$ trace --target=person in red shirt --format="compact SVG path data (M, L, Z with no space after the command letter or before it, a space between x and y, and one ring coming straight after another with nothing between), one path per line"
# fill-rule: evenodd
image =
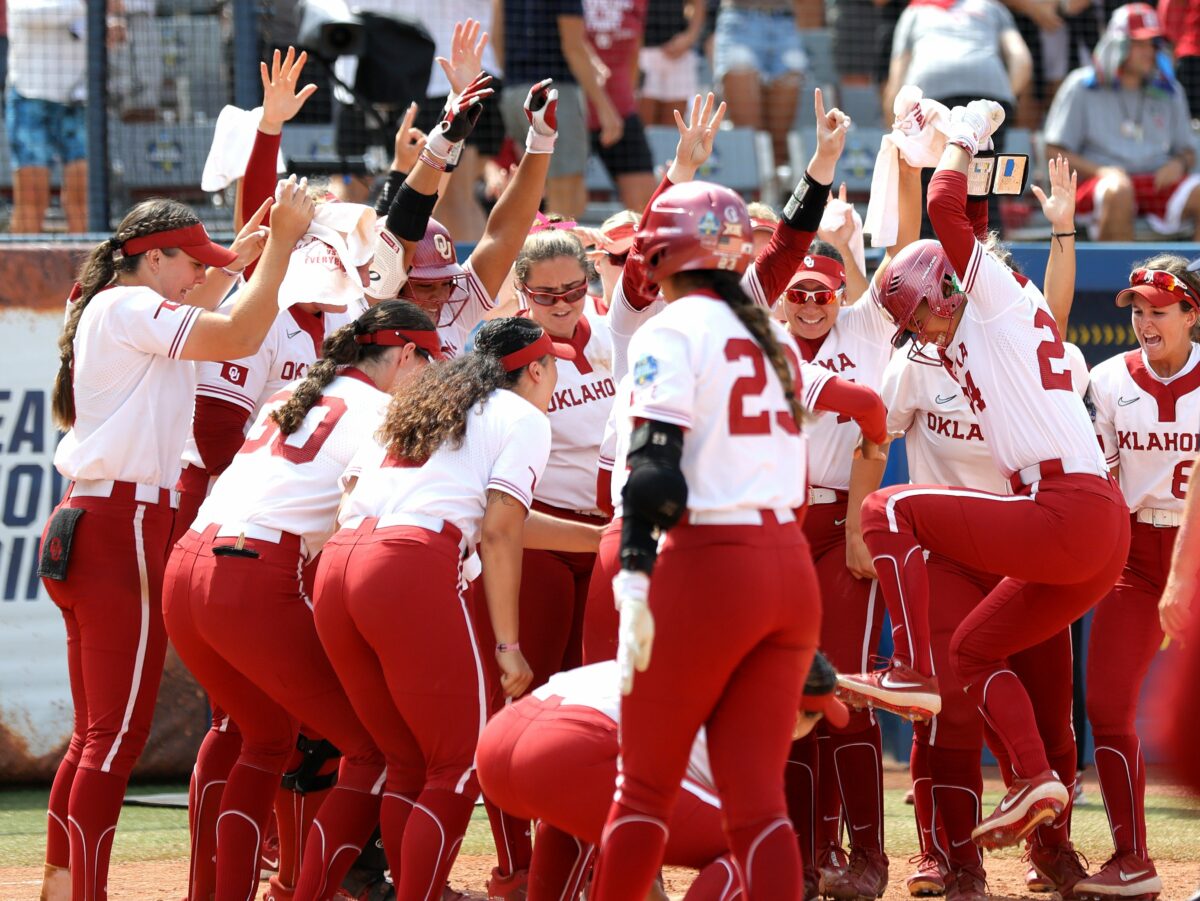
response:
M1192 119L1200 119L1200 5L1186 0L1158 0L1158 13L1166 34L1171 36L1174 48L1176 77L1184 89Z

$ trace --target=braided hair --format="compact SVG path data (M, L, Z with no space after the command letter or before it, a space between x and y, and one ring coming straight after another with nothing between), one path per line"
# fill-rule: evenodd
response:
M741 276L734 271L722 270L694 270L677 273L674 278L683 286L711 289L726 302L767 358L781 385L792 417L798 427L802 425L805 411L795 392L796 375L792 371L784 351L773 330L766 311L754 303L741 286Z
M354 365L381 356L389 350L389 346L357 343L357 337L383 330L420 331L435 331L435 325L428 315L409 300L387 300L371 307L352 322L340 328L324 340L320 359L308 369L306 377L297 385L290 398L270 415L284 436L290 435L299 429L307 414L320 398L324 391L337 375L341 367Z
M130 240L152 234L199 224L200 220L190 208L176 201L165 199L152 199L137 204L123 218L114 235L97 245L82 264L78 277L80 296L73 302L58 342L60 365L52 392L52 411L57 425L65 431L73 427L76 417L73 386L74 341L83 312L96 294L113 283L119 274L136 272L145 253L128 256L120 252L123 244ZM163 248L161 252L169 257L181 252L176 248Z

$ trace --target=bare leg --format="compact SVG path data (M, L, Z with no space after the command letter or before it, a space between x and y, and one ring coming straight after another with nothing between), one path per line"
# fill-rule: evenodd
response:
M1185 220L1191 219L1194 231L1193 236L1193 241L1200 241L1200 187L1196 187L1192 192L1187 202L1183 216Z
M560 214L574 220L583 213L587 203L586 187L583 172L578 174L548 178L546 183L545 206L547 212Z
M643 210L655 190L657 183L652 172L634 172L618 175L615 180L619 198L622 204L626 209L637 211Z
M14 171L14 204L10 228L10 232L32 234L42 232L45 213L49 203L49 170L44 167L22 167Z
M764 126L771 135L775 161L778 166L788 160L788 135L795 120L800 92L803 80L799 72L779 77L766 85L764 90L765 116Z
M728 72L724 75L722 82L722 92L728 107L728 116L735 125L759 130L764 126L762 119L762 92L758 74L755 70L742 69Z
M86 160L77 160L64 165L63 180L62 203L66 218L68 231L72 233L80 233L88 231L87 166Z
M1104 241L1132 241L1134 237L1135 199L1132 183L1124 172L1110 169L1105 172L1096 188L1096 195L1099 207L1099 240Z
M475 196L475 188L483 170L483 161L476 148L468 146L464 149L454 177L449 180L446 190L435 207L433 216L447 228L458 242L475 243L482 237L486 224L486 217Z

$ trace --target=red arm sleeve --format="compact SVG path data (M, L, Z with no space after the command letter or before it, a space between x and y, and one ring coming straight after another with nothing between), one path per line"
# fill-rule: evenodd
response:
M972 226L973 232L977 240L982 243L986 242L989 229L988 202L987 198L968 198L966 206L967 214Z
M614 513L611 494L612 471L601 468L597 473L596 497L597 507L607 516L611 518Z
M929 184L927 207L930 222L960 280L964 279L975 245L975 235L967 212L966 173L944 170L936 172Z
M816 409L848 416L856 422L868 440L881 445L887 438L887 410L878 394L872 389L834 376L827 382L816 399Z
M639 241L635 240L622 272L621 280L626 300L635 310L643 310L655 300L658 294L658 286L647 281L644 271L644 259L638 246ZM647 203L642 215L643 219L657 198L674 184L665 175Z
M764 247L754 262L756 273L765 297L772 303L780 296L795 273L815 236L814 232L798 231L781 220L776 226L770 242Z
M276 165L282 135L268 135L258 130L242 184L240 217L242 222L248 221L266 199L273 197L276 184ZM250 279L256 264L252 264L246 268L245 278Z
M210 476L218 476L230 464L245 440L244 430L248 415L244 407L224 401L201 395L196 398L193 426L193 432L204 467Z

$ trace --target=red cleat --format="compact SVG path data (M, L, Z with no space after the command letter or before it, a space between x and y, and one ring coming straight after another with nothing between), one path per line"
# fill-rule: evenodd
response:
M978 867L962 867L952 872L946 879L946 901L989 901L990 897L983 869Z
M931 719L941 711L941 700L936 677L926 677L904 664L890 661L883 669L859 675L839 675L837 694L840 699L853 706L861 707L865 706L883 709L915 721Z
M529 876L528 870L517 870L513 874L503 875L498 868L493 868L487 887L487 896L490 901L524 901L527 895Z
M870 901L877 898L882 898L887 888L888 880L888 859L881 851L875 850L865 851L852 847L848 868L833 878L826 881L823 893L826 897L843 901Z
M1146 896L1155 897L1163 891L1163 884L1151 860L1139 856L1132 852L1114 854L1095 875L1082 879L1074 885L1074 895L1079 898L1104 898L1117 897L1130 898Z
M972 832L972 838L981 848L992 849L1018 844L1039 825L1058 816L1069 802L1069 793L1063 784L1050 769L1031 779L1014 779L1007 793L993 813L979 824ZM1045 876L1044 870L1039 866L1035 849L1033 863Z
M909 862L915 865L915 871L907 878L906 883L909 894L914 897L921 897L940 896L946 893L947 888L946 877L947 873L938 859L934 854L927 852L910 857Z

